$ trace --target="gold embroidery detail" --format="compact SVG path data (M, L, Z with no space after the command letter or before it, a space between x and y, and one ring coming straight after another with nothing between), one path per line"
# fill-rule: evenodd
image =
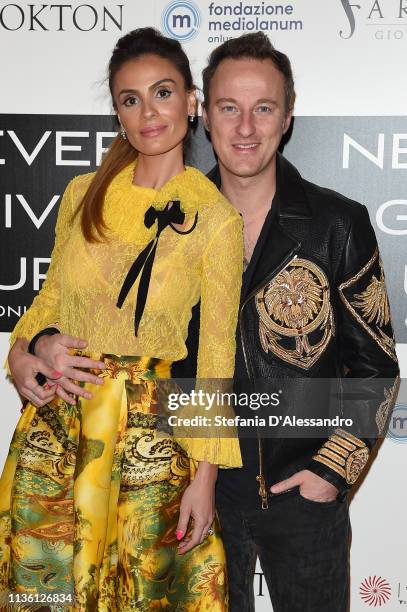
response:
M374 254L364 267L356 274L345 282L340 285L338 289L342 300L348 310L388 356L397 362L397 357L395 351L395 340L383 331L382 326L390 323L390 310L385 283L383 265L380 257L378 248L376 248ZM354 284L364 276L374 264L377 259L380 270L380 280L373 274L365 290L360 293L352 296L358 300L350 301L344 294L343 290Z
M328 280L323 271L313 262L303 259L293 259L285 269L257 293L255 300L257 310L260 318L259 325L259 332L262 348L266 353L271 351L285 361L305 369L309 369L314 364L324 351L334 333L333 317ZM295 349L286 348L279 342L284 338L295 338ZM310 334L317 330L322 331L322 339L312 344L310 340Z
M331 439L324 444L325 447L330 449L343 457L347 458L349 454L349 452L337 444L331 441L329 441L333 438L331 436Z
M346 431L339 428L338 428L334 430L336 434L343 437L356 446L360 447L364 447L365 443L361 440L350 433Z
M390 410L392 409L396 400L399 388L400 381L400 377L397 377L393 385L390 389L384 389L384 394L385 398L380 405L377 411L376 416L376 422L378 430L380 436L384 431Z
M354 484L365 466L369 458L369 449L363 441L348 432L338 428L334 432L319 450L317 455L313 456L313 459L325 464L345 479L348 484Z
M329 467L336 472L342 477L346 480L346 471L335 463L330 460L327 458L321 455L317 455L312 458L322 463Z
M370 323L375 320L375 323L380 327L389 323L390 319L390 309L385 285L383 269L381 265L380 280L378 280L374 274L367 288L360 294L355 294L356 301L352 301L352 305L362 310L362 316Z
M344 459L328 449L325 445L320 449L319 453L323 455L328 457L340 465L344 466L346 465L346 461Z
M369 449L365 446L364 448L360 448L353 452L349 457L346 463L346 479L349 484L354 484L365 466L369 458Z
M329 439L334 442L335 442L348 450L347 451L351 452L356 449L355 445L351 444L346 440L335 435L331 435Z

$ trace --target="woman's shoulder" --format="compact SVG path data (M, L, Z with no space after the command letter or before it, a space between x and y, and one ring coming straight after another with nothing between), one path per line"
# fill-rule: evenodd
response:
M193 198L198 204L198 209L211 209L211 215L222 217L239 217L239 214L230 202L223 195L216 186L206 175L196 168L188 167L188 170L191 187L191 193L193 193Z
M72 191L73 197L80 192L81 196L88 188L92 181L95 176L96 172L92 172L88 173L82 174L76 176L72 178L67 187L69 189Z
M75 176L70 180L65 189L60 209L60 215L64 216L68 216L76 211L95 175L95 172L91 172Z

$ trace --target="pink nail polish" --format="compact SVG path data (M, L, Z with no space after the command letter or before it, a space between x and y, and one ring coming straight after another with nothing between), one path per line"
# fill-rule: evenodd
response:
M179 542L182 539L183 535L183 531L181 530L177 530L175 536L176 534L176 538Z

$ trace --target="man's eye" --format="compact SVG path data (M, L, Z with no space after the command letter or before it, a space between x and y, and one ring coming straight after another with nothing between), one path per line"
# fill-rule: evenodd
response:
M129 96L131 97L126 98L124 102L125 107L126 106L130 106L134 105L138 103L138 99L134 96Z
M257 106L257 111L259 111L261 113L268 113L272 112L272 108L270 106L266 105L262 105L258 107Z
M172 93L172 91L171 90L167 88L162 88L164 89L159 89L157 92L157 97L161 99L169 98Z
M237 111L237 108L235 106L231 105L226 105L222 107L222 111L226 113L232 113Z

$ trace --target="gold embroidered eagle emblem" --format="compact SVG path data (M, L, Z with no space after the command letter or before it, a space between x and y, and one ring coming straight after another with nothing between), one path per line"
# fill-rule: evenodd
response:
M383 265L377 247L372 257L360 271L339 286L339 292L344 305L358 322L382 349L387 354L396 361L395 342L390 321L390 308L386 289ZM355 292L356 287L363 290Z
M382 265L380 265L380 280L373 275L369 284L363 292L355 295L356 300L354 300L351 304L362 311L362 316L366 319L368 323L374 322L380 327L389 323L390 319L390 310L384 278L384 273Z

